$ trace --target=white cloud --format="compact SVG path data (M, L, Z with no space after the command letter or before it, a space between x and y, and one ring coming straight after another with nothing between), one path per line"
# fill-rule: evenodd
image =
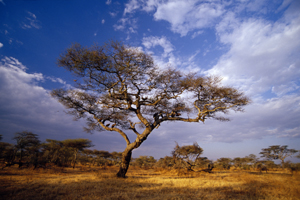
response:
M112 1L113 0L107 0L106 3L108 5L110 5Z
M179 58L174 56L173 51L174 51L174 47L168 39L164 36L160 37L155 36L151 36L149 37L144 37L142 43L144 47L145 47L148 54L152 55L152 56L154 59L156 65L162 68L169 67L175 67L180 65L182 63L181 62ZM157 46L158 46L162 47L163 51L163 53L159 54L158 52L160 51L156 51L156 54L155 54L151 51Z
M196 29L200 29L205 27L209 27L213 24L214 20L220 16L224 13L224 9L222 5L211 2L209 3L198 3L198 1L193 1L169 1L165 3L159 4L156 11L154 15L155 20L164 20L168 21L171 25L171 30L184 36L189 32Z
M130 3L125 4L125 7L123 15L125 16L127 13L130 13L139 8L140 8L140 2L137 0L132 0L130 1L128 2Z
M0 41L0 48L4 47L3 46L3 45Z
M284 21L272 22L253 18L243 21L236 20L233 15L227 16L217 27L217 32L222 43L229 46L230 50L220 58L219 62L207 73L216 74L223 76L228 84L242 87L247 90L250 95L259 94L271 90L277 94L282 95L288 92L294 91L298 89L300 72L300 59L298 55L300 51L300 14L299 16L291 21Z
M37 19L36 15L30 12L27 12L27 13L29 16L25 18L25 19L21 26L24 29L29 29L33 28L40 29L41 27L40 23Z
M294 0L284 0L282 4L278 9L279 11L284 9L289 6L292 2Z
M113 17L114 17L119 13L117 12L109 12L109 14Z
M137 33L137 19L133 18L129 18L123 17L125 18L121 18L118 22L118 24L113 25L114 29L114 30L118 30L125 31L127 34L127 38L129 38L129 35L132 33Z
M101 22L103 25L105 22L105 20L103 18Z
M66 81L65 81L60 78L50 77L46 77L46 79L52 80L51 81L56 83L57 82L66 86L66 87L70 87L70 85L67 85Z
M235 142L241 142L247 140L261 139L270 136L277 137L300 138L300 126L299 122L300 114L300 95L290 95L282 98L275 98L259 103L254 103L246 107L244 113L233 113L232 111L228 117L232 120L228 122L222 122L214 120L207 120L205 124L193 123L178 123L162 124L159 131L165 131L165 136L160 137L171 137L171 135L181 141L185 141L188 136L190 141L196 141L198 140L203 141L207 135L214 139L210 142L224 142L228 143ZM185 133L183 138L182 133Z
M7 74L9 73L4 73L9 71L12 76L8 77L7 76L3 78L10 78L17 82L19 81L16 81L20 79L25 82L30 82L34 80L40 81L45 79L41 73L28 74L25 72L27 68L21 63L16 59L12 57L4 57L1 61L1 72L2 70L3 74Z
M128 13L132 13L136 10L143 10L147 12L154 11L155 9L154 18L156 20L163 20L168 21L171 25L171 30L184 36L188 34L187 33L196 29L200 29L206 27L211 27L216 18L220 17L224 12L224 5L213 2L204 2L197 0L191 0L183 1L179 0L167 1L159 1L153 0L145 1L131 0L126 6L124 12L124 16Z
M193 33L192 38L193 39L199 35L203 33L203 31L197 31Z
M45 77L40 73L30 74L26 72L26 67L16 59L11 57L6 57L1 61L0 70L0 78L1 82L0 87L1 94L0 102L1 106L0 106L2 118L4 114L7 121L13 117L14 121L10 121L14 126L10 128L17 127L26 127L26 122L30 121L34 124L45 120L43 124L47 123L47 120L50 123L56 120L55 118L54 111L62 110L60 106L49 96L48 91L38 85L38 82L45 80ZM8 127L6 125L1 127ZM1 123L3 126L3 121Z
M85 125L85 121L81 120L74 122L73 117L65 113L64 107L56 100L50 96L49 91L42 87L39 83L49 80L63 84L63 86L67 86L63 80L59 78L51 77L46 76L40 73L35 73L31 74L26 72L27 68L20 62L16 59L11 57L4 57L0 63L0 121L1 133L5 142L14 142L10 140L15 132L19 132L27 130L39 135L41 141L48 139L54 139L61 140L73 138L86 138L92 140L96 149L105 149L109 151L122 151L125 147L122 137L117 134L94 133L93 135L82 132ZM115 141L117 144L117 148L113 145L106 141Z
M156 37L152 36L150 37L144 37L143 40L142 44L148 49L149 49L156 46L161 46L164 50L164 52L163 57L167 57L174 49L173 45L166 39L167 38L163 36L161 37Z

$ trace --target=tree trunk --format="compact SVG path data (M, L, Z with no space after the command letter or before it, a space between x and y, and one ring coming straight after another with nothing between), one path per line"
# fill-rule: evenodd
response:
M122 155L122 160L120 164L119 172L117 173L117 177L124 178L125 178L125 176L127 172L130 162L132 154L132 150L125 150Z
M281 166L283 170L285 164L284 159L281 159Z
M23 164L22 162L23 150L21 149L19 163L19 168L21 168Z
M74 158L73 167L74 170L75 166L77 158L77 154L78 150L75 150Z

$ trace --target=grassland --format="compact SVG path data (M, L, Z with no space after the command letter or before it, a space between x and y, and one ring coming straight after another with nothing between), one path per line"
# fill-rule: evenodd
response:
M117 178L113 175L117 172L117 168L100 169L101 168L87 168L79 167L75 169L67 168L62 169L58 168L33 170L31 169L19 169L16 167L11 167L0 170L0 199L29 199L27 200L41 199L45 200L50 199L73 199L113 199L117 200L136 199L237 199L273 199L300 199L300 174L291 175L288 171L272 171L267 173L263 173L247 171L216 171L210 174L202 172L200 173L180 173L170 170L146 170L130 168L128 172L128 178L124 179Z

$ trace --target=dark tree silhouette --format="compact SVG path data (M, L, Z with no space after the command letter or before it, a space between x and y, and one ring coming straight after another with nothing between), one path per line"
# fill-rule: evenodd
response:
M62 142L64 146L70 148L73 153L73 157L74 156L72 160L73 164L73 168L75 168L75 165L77 160L77 156L79 151L83 151L85 149L93 146L91 141L87 139L83 139L79 138L80 139L71 139L63 140Z
M127 145L123 152L118 177L124 177L128 169L133 150L139 147L147 138L152 131L166 121L203 122L208 118L212 118L223 121L229 120L227 118L216 116L217 112L226 113L230 110L238 111L242 111L242 107L249 103L249 99L243 95L243 93L233 88L220 86L221 79L217 77L203 77L196 74L184 74L177 70L171 68L163 70L155 66L152 57L139 50L140 49L124 45L123 43L112 41L102 46L95 46L90 48L86 48L76 44L63 53L58 60L58 65L65 68L71 72L76 76L74 89L58 89L52 91L52 96L56 98L77 118L87 118L87 124L86 131L114 131L119 133L124 139ZM128 136L126 130L131 130L136 136L135 141L130 141ZM136 127L139 124L141 128Z
M15 137L12 139L16 140L17 144L15 145L16 151L16 153L19 152L19 166L20 168L23 164L22 160L25 152L28 156L30 152L35 154L31 156L37 156L36 152L38 152L38 149L40 144L40 140L38 139L38 135L27 131L25 131L21 132L15 133ZM38 158L34 158L35 160Z

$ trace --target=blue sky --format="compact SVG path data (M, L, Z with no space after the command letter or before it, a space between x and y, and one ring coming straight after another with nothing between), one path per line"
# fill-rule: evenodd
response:
M204 124L180 123L164 123L150 135L140 148L134 151L133 156L150 155L159 158L170 154L177 141L181 145L187 145L196 142L204 149L204 156L214 160L221 157L243 157L252 153L258 156L261 149L273 145L286 145L300 151L300 56L300 0L214 0L210 1L198 0L134 0L122 1L110 0L68 1L16 1L0 0L0 124L3 141L10 142L15 132L27 130L39 135L41 140L49 139L86 138L91 139L97 150L121 151L126 147L123 139L118 133L108 132L97 132L91 135L83 132L84 121L73 121L61 105L48 95L52 89L73 85L73 79L69 73L55 64L60 54L73 43L79 43L84 46L101 45L111 39L123 41L132 46L139 47L145 52L152 54L156 64L163 68L171 65L185 72L193 71L203 75L218 75L223 77L223 85L232 86L241 90L252 99L252 103L246 107L244 113L230 113L231 122L223 122L208 120ZM134 134L128 137L134 138Z

